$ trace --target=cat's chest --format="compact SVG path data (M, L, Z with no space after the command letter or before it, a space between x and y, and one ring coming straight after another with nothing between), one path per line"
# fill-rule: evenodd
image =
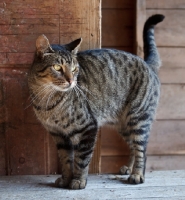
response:
M82 112L82 110L78 110L72 109L60 110L56 108L56 109L47 112L43 111L36 112L37 117L41 122L46 129L50 132L57 132L70 133L74 127L76 127L80 126L84 123L86 123L88 117L87 117L86 113Z

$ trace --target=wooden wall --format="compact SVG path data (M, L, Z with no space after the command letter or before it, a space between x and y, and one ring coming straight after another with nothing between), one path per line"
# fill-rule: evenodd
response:
M35 43L36 39L40 34L44 34L49 38L50 42L56 44L69 42L74 39L81 37L83 38L82 49L99 48L101 36L100 35L100 0L77 0L64 1L53 0L43 1L39 0L35 1L29 0L16 0L12 1L8 0L0 1L0 175L47 174L52 174L58 172L58 163L57 154L54 142L42 127L34 115L32 110L32 106L30 106L28 90L26 78L28 69L32 62L35 49ZM92 166L92 171L96 170L96 166ZM95 151L95 158L97 156Z
M157 44L161 57L163 65L160 70L159 75L162 83L161 92L161 97L156 117L156 121L154 122L149 142L147 153L148 157L147 162L147 170L160 170L181 169L185 169L185 47L185 26L184 22L185 14L185 0L137 0L134 5L133 1L124 1L120 0L114 1L103 0L102 36L103 46L106 47L114 47L133 52L135 42L136 40L136 53L141 56L142 46L142 34L143 24L146 18L156 13L164 14L166 17L163 23L159 24L156 28L155 34ZM101 172L106 173L117 173L121 165L127 162L129 152L127 147L118 134L113 130L105 126L102 131L102 159ZM120 31L121 27L124 34L128 36L122 41L117 42L120 37ZM136 29L134 29L135 25L134 19L136 19ZM134 12L136 4L136 15ZM133 41L129 36L134 37Z
M0 175L33 174L48 174L58 172L58 161L55 146L49 135L40 125L36 119L29 104L28 93L26 82L26 75L32 61L35 48L35 41L38 35L45 33L52 43L64 43L81 36L84 38L82 49L96 48L100 46L100 32L99 28L100 18L100 0L73 0L67 1L49 0L46 2L39 0L35 1L27 0L23 1L19 0L10 1L6 0L0 3ZM161 94L161 98L157 113L156 120L153 126L147 153L148 155L147 170L154 170L183 169L185 165L185 71L185 28L184 24L185 10L185 0L102 0L102 47L116 48L135 53L135 41L137 45L137 52L139 56L142 49L142 41L137 39L142 36L143 19L155 13L161 13L166 15L165 21L156 27L156 40L163 63L162 67L159 74L162 82ZM114 173L119 171L119 167L127 161L129 152L126 145L115 131L107 127L103 127L101 131L101 173ZM91 171L99 171L99 163L100 144L97 144L95 155L95 159L91 165Z

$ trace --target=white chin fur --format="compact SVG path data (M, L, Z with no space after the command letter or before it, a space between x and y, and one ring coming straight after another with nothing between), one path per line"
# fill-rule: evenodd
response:
M55 85L53 85L53 86L55 90L65 92L72 88L76 86L76 82L74 81L71 85L70 87L66 88L64 88L64 89L59 86Z

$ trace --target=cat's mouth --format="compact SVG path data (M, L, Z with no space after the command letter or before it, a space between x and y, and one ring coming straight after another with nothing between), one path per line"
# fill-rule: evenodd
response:
M76 81L71 81L71 82L60 84L58 85L54 84L56 90L63 91L67 91L75 87L76 85Z

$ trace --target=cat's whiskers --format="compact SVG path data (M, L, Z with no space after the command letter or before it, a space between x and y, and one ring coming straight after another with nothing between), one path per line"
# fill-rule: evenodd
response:
M31 102L24 110L25 110L31 106L34 102L36 100L40 97L40 95L44 93L50 86L51 85L45 84L44 85L38 88L36 91L40 90L43 86L44 87L41 91L39 91L33 98L31 94L29 98ZM44 86L45 85L47 86Z
M51 89L51 91L48 98L46 105L46 110L48 107L48 103L49 103L52 96L56 91L54 87L52 91Z
M34 101L44 92L45 92L46 89L50 87L51 86L47 84L47 85L43 87L44 86L40 86L38 90L40 91L38 92L34 92L35 94L34 98L32 98L32 101ZM43 89L42 90L42 88L43 88Z
M48 83L43 84L43 85L37 88L36 90L34 89L34 93L37 93L36 95L42 90L42 88L44 89L45 87L48 86ZM32 95L29 96L29 99L32 99ZM38 93L37 92L38 92Z

